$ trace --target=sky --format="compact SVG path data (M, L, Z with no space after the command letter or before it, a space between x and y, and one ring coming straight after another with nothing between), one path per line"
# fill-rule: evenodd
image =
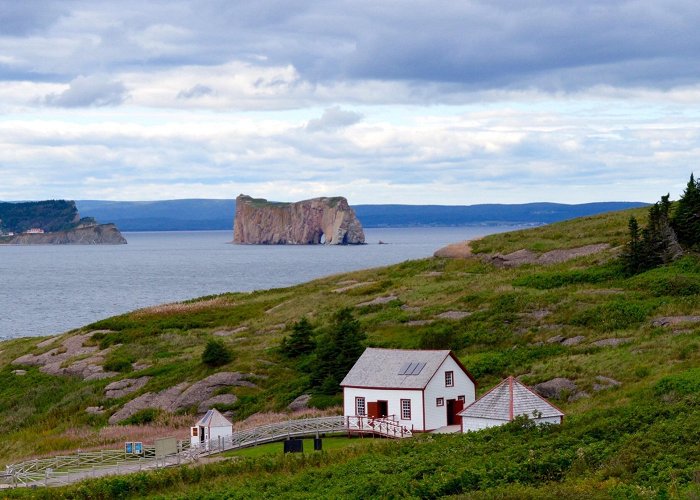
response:
M677 199L700 158L700 14L696 1L500 0L245 1L222 0L0 0L0 200L78 199L149 200L192 198L233 198L242 193L284 202L320 196L346 196L351 204L386 203L463 205L482 203L656 201L663 193Z

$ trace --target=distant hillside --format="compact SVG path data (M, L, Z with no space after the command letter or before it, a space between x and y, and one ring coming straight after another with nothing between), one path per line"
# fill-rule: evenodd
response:
M537 203L505 205L501 204L488 204L465 206L417 205L359 205L353 206L364 228L383 227L444 226L458 226L478 224L494 224L511 223L528 224L549 223L584 216L642 206L640 202L601 202L575 205L548 203ZM76 202L81 213L103 221L116 223L123 231L227 230L231 230L235 211L235 200L186 199L177 200L134 202L87 200L81 200Z

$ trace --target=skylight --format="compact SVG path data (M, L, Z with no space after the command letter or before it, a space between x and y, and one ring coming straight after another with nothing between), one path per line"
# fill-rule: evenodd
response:
M401 367L398 374L401 375L416 375L420 374L423 368L425 367L426 363L416 362L410 362L408 363L404 363Z

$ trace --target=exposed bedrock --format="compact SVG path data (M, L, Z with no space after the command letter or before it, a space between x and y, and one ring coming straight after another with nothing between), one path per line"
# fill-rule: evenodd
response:
M318 198L292 203L283 203L269 202L263 199L255 199L245 195L239 195L236 200L236 211L234 223L234 243L243 244L331 244L336 245L363 244L365 240L363 229L353 210L344 197Z
M41 234L21 234L6 238L1 242L5 244L26 245L43 245L50 244L85 245L126 244L127 242L115 225L109 224L91 225L80 227L66 231L49 232Z

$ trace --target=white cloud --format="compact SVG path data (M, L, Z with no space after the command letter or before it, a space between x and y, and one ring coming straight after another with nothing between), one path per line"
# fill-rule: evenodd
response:
M113 80L105 76L98 75L86 76L82 75L70 82L67 89L59 93L53 93L49 94L44 98L44 102L50 106L64 107L71 108L75 107L106 106L115 106L120 104L127 98L127 91L125 86L122 82Z

